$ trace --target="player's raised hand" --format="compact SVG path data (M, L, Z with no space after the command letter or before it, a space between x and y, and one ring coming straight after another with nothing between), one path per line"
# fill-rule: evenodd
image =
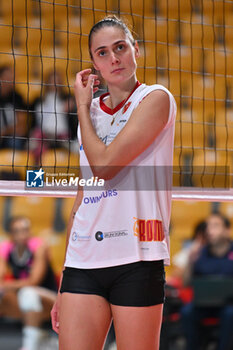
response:
M93 93L94 93L98 90L98 86L100 82L97 75L93 74L91 74L91 69L85 69L76 74L76 80L74 85L74 89L77 107L78 110L81 105L86 105L89 109L93 97Z

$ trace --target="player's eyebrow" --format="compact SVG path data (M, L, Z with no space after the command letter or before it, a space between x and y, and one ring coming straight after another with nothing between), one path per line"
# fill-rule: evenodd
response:
M120 40L119 40L115 42L112 44L113 46L118 44L122 42L124 42L126 41L122 39ZM97 50L96 48L94 52L98 51L99 50L104 49L107 47L105 46L101 46L97 48Z

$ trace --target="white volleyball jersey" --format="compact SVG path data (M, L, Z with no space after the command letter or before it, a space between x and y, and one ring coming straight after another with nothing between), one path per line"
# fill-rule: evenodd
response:
M74 219L67 250L65 266L80 268L95 268L106 267L130 263L142 260L164 260L165 264L169 264L169 228L171 205L172 174L173 151L176 108L176 103L170 92L164 87L160 85L149 86L138 83L129 98L112 110L105 105L104 101L106 94L93 100L90 110L91 120L98 136L106 145L110 144L128 121L133 111L148 94L155 90L163 90L169 95L170 107L168 123L149 147L116 175L112 180L106 181L104 188L93 190L84 189L83 199ZM78 134L80 145L80 164L83 175L88 172L93 176L86 156L82 146L80 128Z

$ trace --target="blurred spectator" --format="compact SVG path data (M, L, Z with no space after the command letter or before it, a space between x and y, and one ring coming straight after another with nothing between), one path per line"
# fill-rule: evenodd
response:
M0 244L0 315L19 319L23 322L23 329L22 350L38 350L39 344L42 334L40 327L43 321L50 319L50 311L56 297L56 282L50 265L48 248L39 238L31 237L31 229L29 219L20 215L19 217L14 217L10 220L8 228L9 228L10 239Z
M206 241L206 223L205 221L201 221L195 226L193 235L190 241L186 242L185 241L185 245L181 250L181 251L174 255L173 260L174 271L173 273L175 277L177 277L182 278L183 276L184 271L187 265L189 260L189 256L192 255L192 256L199 252L201 248L205 245Z
M33 130L31 134L31 138L35 138L32 143L32 147L37 163L39 162L40 156L43 151L50 148L69 148L68 140L77 138L77 127L78 121L77 116L75 113L76 110L74 98L66 93L64 90L64 85L62 82L62 78L60 73L55 71L50 72L45 82L44 92L42 97L34 102L32 108L34 112L33 119Z
M205 247L195 250L189 257L189 259L184 276L184 281L186 284L191 283L195 277L203 277L206 279L209 277L223 277L233 278L233 243L230 237L230 224L229 220L219 213L212 213L207 220L207 243ZM220 320L220 332L218 346L217 350L226 350L231 349L233 337L232 329L233 319L233 305L229 304L225 305L222 307L198 307L193 302L184 306L181 311L182 315L183 325L187 342L187 350L195 350L199 349L199 336L198 331L201 319L208 317L218 317Z
M25 106L22 98L19 93L15 91L14 78L14 73L12 68L8 65L3 65L5 66L0 67L0 148L6 148L23 149L25 145L25 138L27 135L27 116L25 112Z

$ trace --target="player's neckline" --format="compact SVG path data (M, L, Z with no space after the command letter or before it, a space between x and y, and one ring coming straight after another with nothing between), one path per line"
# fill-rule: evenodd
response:
M104 112L108 114L113 115L121 109L131 96L134 92L141 84L139 81L137 81L134 88L127 98L122 101L113 109L112 109L105 104L104 102L104 98L109 95L109 92L105 93L104 94L100 96L100 107Z

